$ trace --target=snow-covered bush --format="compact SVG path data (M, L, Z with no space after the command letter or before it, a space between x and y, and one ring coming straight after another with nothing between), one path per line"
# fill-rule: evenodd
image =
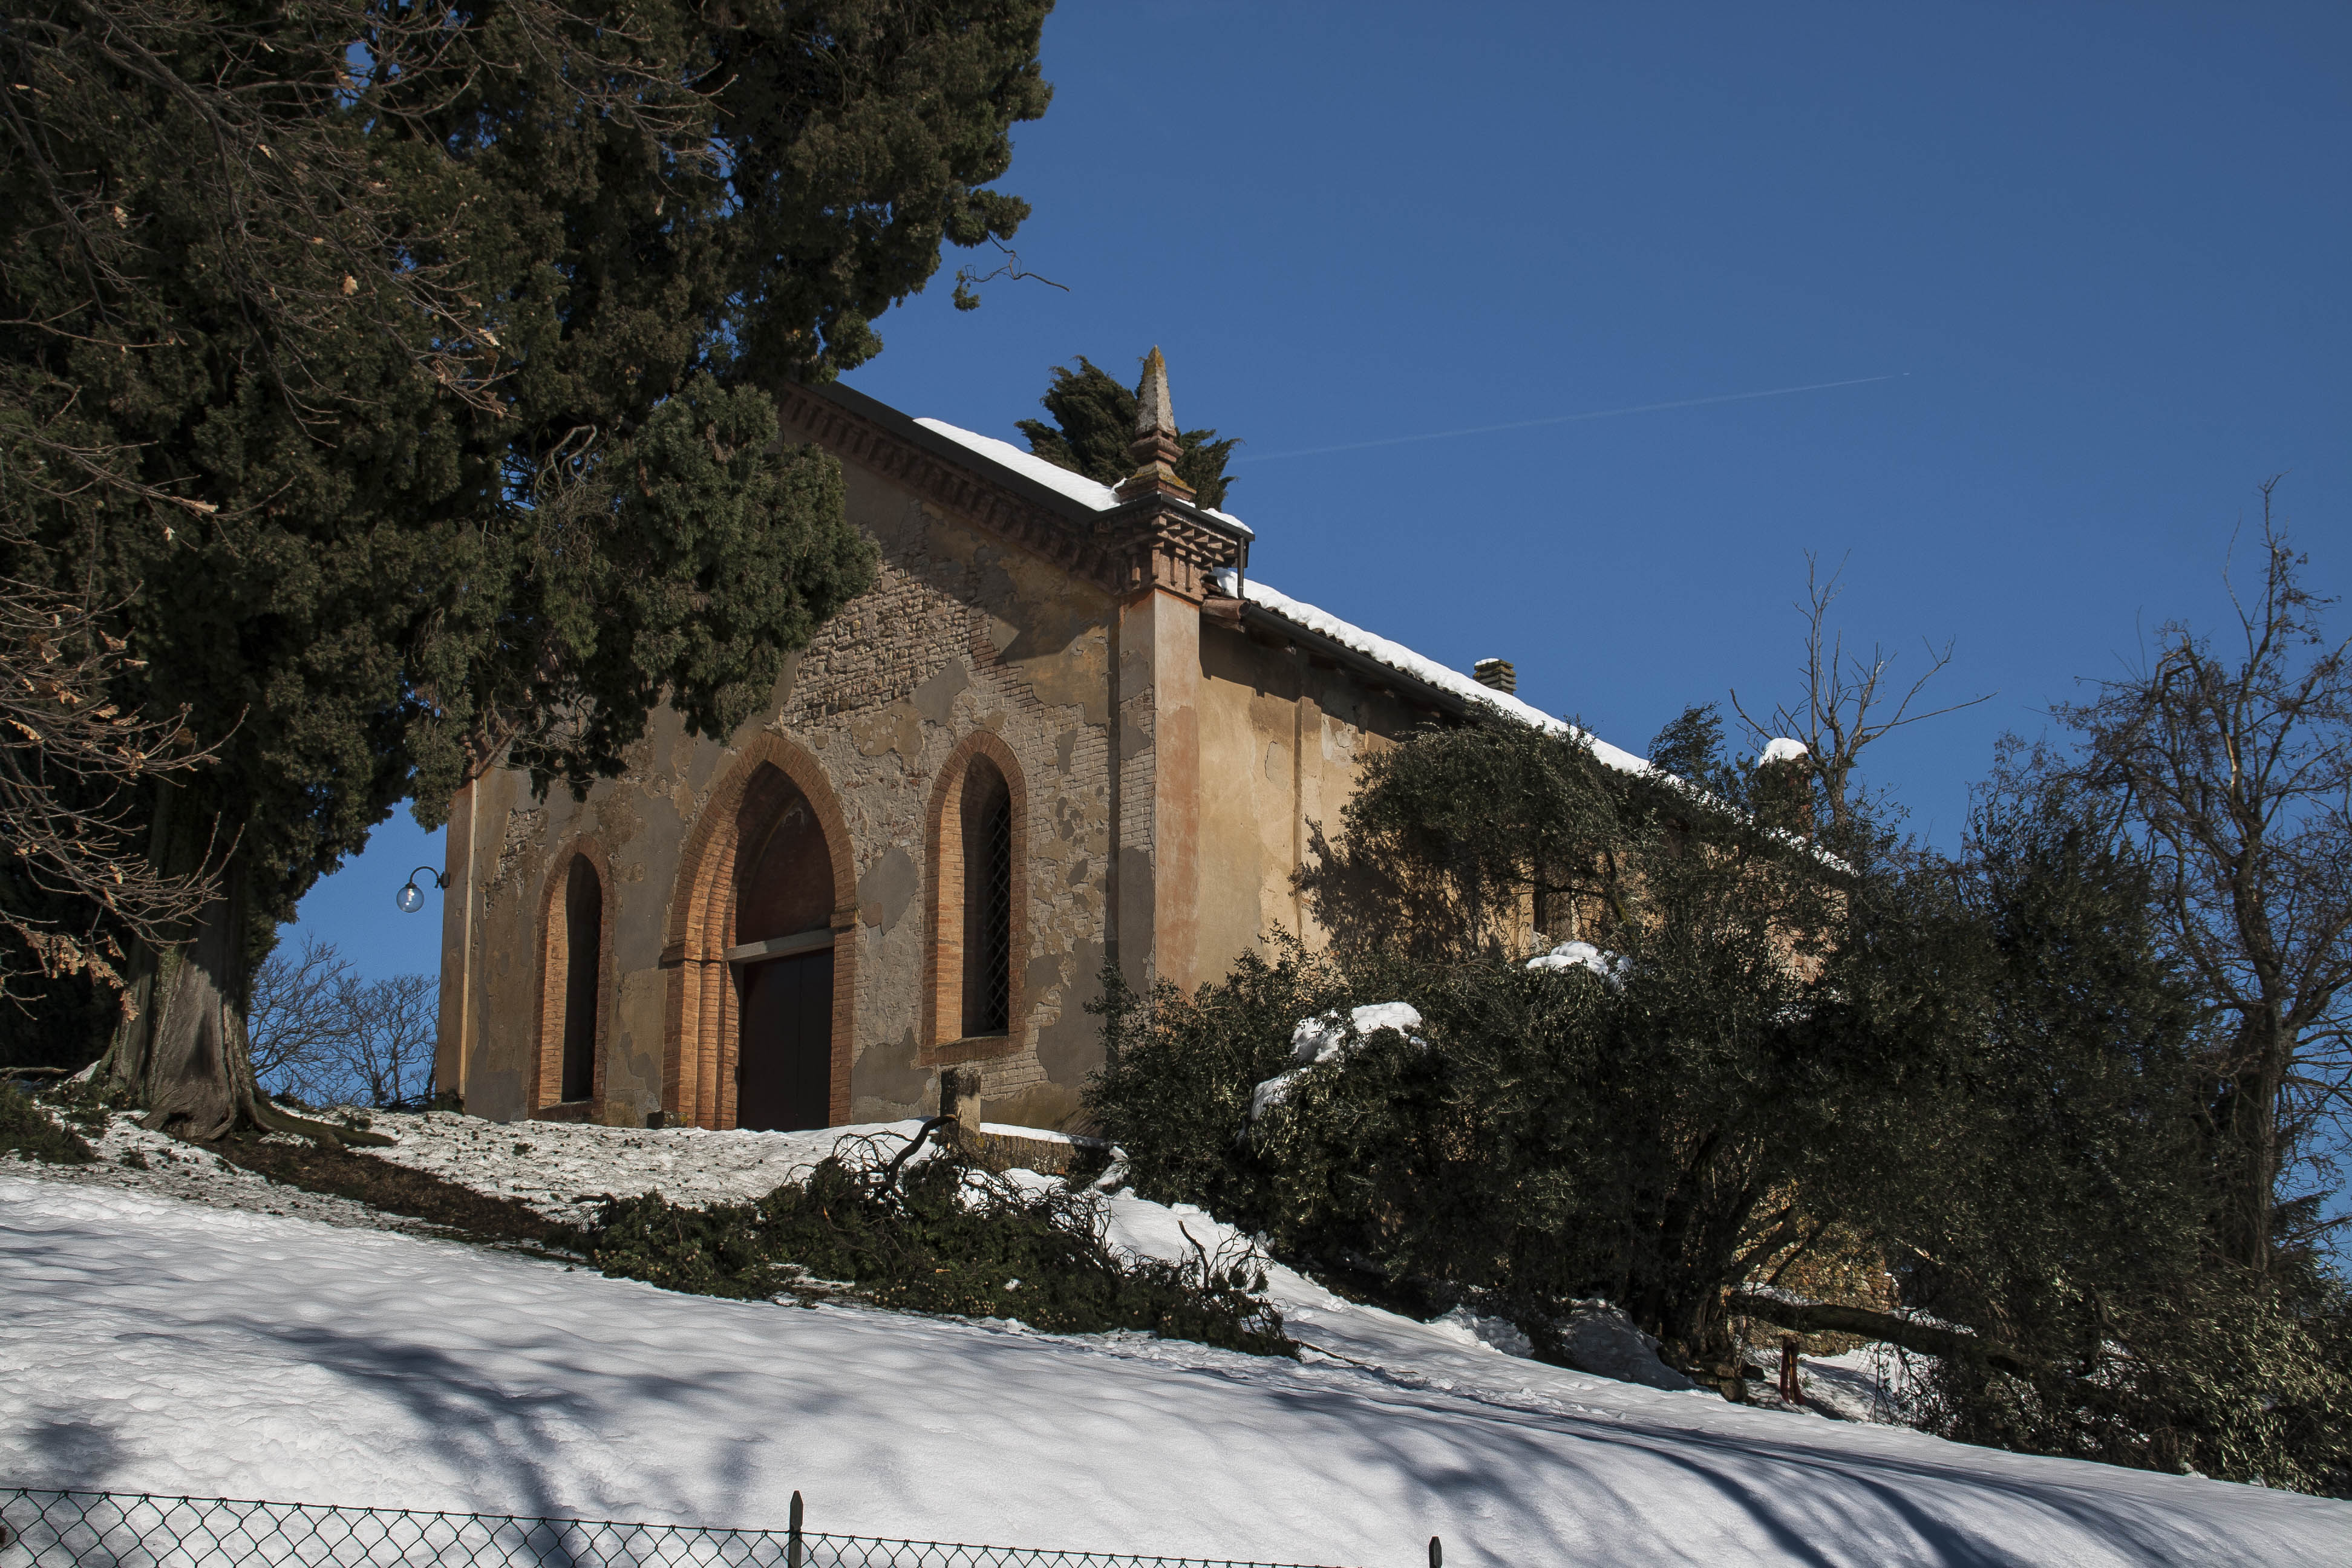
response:
M1097 1079L1089 1103L1130 1159L1129 1177L1146 1196L1204 1204L1223 1219L1267 1233L1279 1254L1348 1279L1411 1310L1442 1310L1469 1293L1517 1319L1543 1352L1559 1353L1565 1301L1601 1296L1627 1304L1651 1331L1685 1325L1671 1352L1687 1365L1734 1268L1741 1229L1716 1185L1717 1151L1737 1150L1748 1171L1782 1170L1810 1124L1770 1094L1779 1063L1797 1058L1789 994L1712 948L1717 990L1704 993L1688 954L1596 973L1580 963L1539 969L1499 956L1438 966L1362 952L1247 957L1224 982L1113 1005L1110 1067Z
M1252 1122L1286 1100L1302 1077L1318 1066L1343 1064L1369 1037L1385 1029L1402 1034L1414 1045L1426 1049L1426 1042L1414 1033L1422 1025L1421 1016L1410 1004L1393 1002L1356 1006L1343 1016L1337 1008L1298 1021L1293 1030L1292 1067L1257 1084L1253 1090L1249 1113Z
M1536 971L1561 971L1580 968L1601 979L1613 989L1621 989L1631 968L1631 960L1622 954L1606 952L1587 942L1570 940L1528 962L1528 968Z
M1844 1248L1873 1284L1800 1305L1742 1293L1740 1314L1794 1331L1864 1333L1934 1357L1913 1410L1947 1435L2013 1447L2325 1490L2352 1490L2352 1293L2325 1261L2284 1248L2266 1274L2230 1266L2216 1241L2214 1117L2235 1112L2229 1085L2195 1073L2196 995L2148 932L2152 877L2099 816L2042 801L1979 819L1959 864L1872 826L1863 806L1822 818L1805 759L1789 754L1743 771L1723 760L1718 725L1687 712L1654 748L1673 777L1609 769L1570 737L1509 728L1435 730L1369 759L1339 838L1298 880L1332 945L1317 957L1283 945L1192 993L1106 998L1109 1060L1088 1100L1147 1197L1192 1202L1268 1237L1277 1256L1423 1317L1463 1304L1512 1317L1540 1355L1571 1359L1570 1300L1604 1299L1692 1377L1738 1389L1733 1289L1804 1274L1797 1260ZM1413 1009L1410 1031L1354 1027L1353 1009L1394 1002Z

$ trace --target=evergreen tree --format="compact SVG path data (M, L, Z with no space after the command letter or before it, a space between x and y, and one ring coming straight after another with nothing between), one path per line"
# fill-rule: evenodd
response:
M1946 1435L2000 1446L2337 1493L2352 1484L2352 1306L2342 1283L2311 1262L2265 1277L2229 1258L2225 1177L2202 1131L2207 1020L2190 972L2165 951L2157 870L2114 832L2108 807L2051 770L2005 767L1976 813L1960 865L1925 863L1864 921L1869 945L1833 958L1829 981L1843 1001L1822 1035L1908 1041L1908 1072L1897 1093L1846 1117L1846 1144L1811 1180L1811 1200L1860 1227L1895 1270L1905 1304L1963 1334L1918 1334L1916 1320L1789 1321L1791 1327L1846 1327L1927 1350L1922 1420Z
M1319 956L1283 944L1192 994L1106 997L1108 1065L1088 1097L1140 1189L1266 1232L1283 1256L1411 1311L1436 1312L1473 1291L1547 1345L1568 1299L1601 1294L1625 1307L1685 1371L1737 1389L1741 1320L1884 1340L1922 1353L1916 1418L1947 1436L2010 1447L2338 1493L2352 1484L2352 1298L2315 1261L2259 1276L2226 1256L2222 1178L2201 1129L2204 1010L2161 940L2152 870L2064 781L2005 772L2014 788L1987 797L1957 864L1891 838L1823 826L1830 855L1769 820L1789 778L1727 763L1701 709L1678 719L1661 751L1727 793L1717 802L1601 767L1579 740L1503 724L1427 731L1371 760L1338 837L1302 881L1334 942ZM1896 1281L1905 1311L1754 1289L1834 1244ZM1574 901L1598 952L1529 965L1519 921L1539 893ZM1352 1028L1349 1008L1400 1000L1419 1014L1411 1030ZM1328 1060L1301 1067L1294 1031L1318 1017L1341 1044Z
M1125 387L1081 354L1077 371L1054 366L1052 385L1040 401L1055 417L1054 425L1037 420L1017 421L1034 455L1113 487L1136 470L1128 447L1135 438L1139 392ZM1181 432L1177 439L1183 453L1175 465L1177 475L1195 490L1195 502L1204 509L1220 510L1232 481L1223 472L1231 452L1240 438L1218 438L1214 428Z
M157 0L9 0L0 51L13 91L0 146L0 576L120 608L110 626L143 664L114 671L112 695L126 711L175 712L219 764L141 791L141 825L156 876L215 879L205 909L159 941L131 941L129 1004L108 1068L164 1125L199 1137L277 1115L255 1093L241 1017L251 964L301 892L405 797L430 827L458 784L499 762L528 768L539 788L616 773L656 703L675 704L694 733L725 737L768 700L786 654L869 580L871 553L844 521L837 466L816 449L779 446L771 386L856 365L879 349L871 319L930 278L942 247L1011 236L1026 205L982 187L1009 166L1011 125L1045 108L1035 50L1048 0L789 0L744 9L664 0L513 0L421 12L375 0L285 7Z
M1652 739L1648 755L1654 767L1701 787L1711 787L1718 782L1714 775L1722 769L1723 724L1717 704L1688 706Z

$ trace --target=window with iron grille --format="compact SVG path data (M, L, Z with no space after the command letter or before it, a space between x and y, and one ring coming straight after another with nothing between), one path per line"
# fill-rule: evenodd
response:
M967 1037L1009 1033L1013 882L1013 805L1009 787L1001 772L984 759L975 759L966 774L962 805L964 896L963 946L964 971L962 1034Z

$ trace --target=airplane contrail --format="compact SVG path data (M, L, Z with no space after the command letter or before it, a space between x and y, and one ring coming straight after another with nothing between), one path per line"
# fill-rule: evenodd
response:
M1241 463L1339 453L1402 444L1572 423L1650 412L1745 401L1865 384L1908 376L1907 372L1831 382L1641 405L1526 420L1265 454L1236 455L1232 461Z

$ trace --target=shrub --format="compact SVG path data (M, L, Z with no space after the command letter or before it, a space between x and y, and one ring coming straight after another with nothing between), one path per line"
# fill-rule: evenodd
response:
M75 1129L66 1125L46 1107L11 1084L0 1082L0 1154L13 1152L25 1159L59 1164L86 1163L95 1159L93 1149Z
M1358 1277L1366 1289L1411 1310L1475 1294L1538 1338L1562 1301L1600 1296L1624 1306L1685 1367L1711 1369L1731 1354L1722 1291L1742 1276L1759 1221L1817 1142L1820 1115L1799 989L1762 935L1720 926L1697 942L1655 932L1606 977L1580 965L1538 970L1496 953L1440 962L1363 952L1244 957L1229 976L1185 996L1163 989L1148 1002L1116 991L1106 1004L1109 1049L1087 1101L1147 1196L1202 1204L1229 1221L1266 1233L1279 1256ZM1303 1072L1282 1100L1251 1120L1254 1086L1293 1065L1293 1029L1328 1009L1408 1002L1423 1020L1410 1037L1387 1028L1350 1040L1344 1058Z

